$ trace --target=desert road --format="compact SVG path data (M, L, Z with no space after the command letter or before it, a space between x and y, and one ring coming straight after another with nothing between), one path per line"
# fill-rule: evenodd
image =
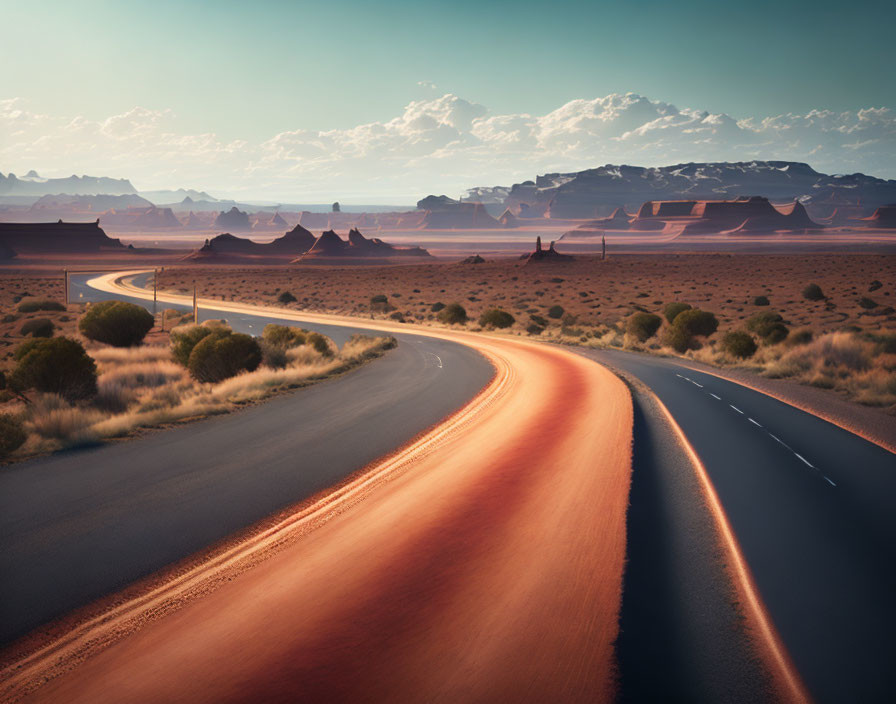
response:
M632 407L623 383L610 371L570 352L531 342L459 332L450 335L489 359L486 388L459 412L407 448L279 526L236 546L224 562L201 564L164 586L171 613L147 624L144 617L165 608L152 593L134 607L143 627L69 671L100 632L88 629L82 641L74 639L35 653L5 678L4 686L28 690L36 660L39 684L62 653L60 676L33 693L38 701L218 702L237 701L608 701L614 689L613 646L617 633L625 540L625 511L630 475ZM268 432L233 460L234 474L249 473L248 483L260 483L252 456L277 440ZM127 603L113 608L102 627L107 632L129 631L135 613ZM189 599L190 590L213 570L228 576L200 599ZM351 428L331 440L343 446L353 443ZM206 453L227 458L226 450L203 443ZM275 416L276 400L260 408ZM397 327L372 320L374 329ZM438 340L444 332L420 331ZM139 441L123 444L133 453Z
M400 345L382 359L343 376L270 401L261 406L127 442L57 454L7 467L0 475L0 642L8 642L36 627L210 545L335 484L357 470L400 447L468 402L495 373L488 361L468 347L444 340L399 335ZM248 315L227 315L228 321L239 331L259 333L271 319ZM72 297L81 300L104 300L111 296L86 286L86 276L72 277ZM316 325L317 329L342 343L355 329Z
M813 415L758 392L667 359L614 351L581 351L595 359L637 377L656 394L680 426L705 467L727 515L772 620L813 698L820 702L891 701L896 694L896 640L893 636L896 616L896 455Z

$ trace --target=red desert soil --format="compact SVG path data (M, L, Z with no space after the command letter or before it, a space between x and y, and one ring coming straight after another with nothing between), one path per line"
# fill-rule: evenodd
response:
M36 702L440 701L609 701L614 695L613 643L616 637L625 547L625 517L630 476L632 408L626 388L610 371L564 350L528 342L459 334L492 359L500 373L477 401L475 421L432 440L408 465L347 508L336 502L325 507L325 521L210 593L147 625L33 693Z

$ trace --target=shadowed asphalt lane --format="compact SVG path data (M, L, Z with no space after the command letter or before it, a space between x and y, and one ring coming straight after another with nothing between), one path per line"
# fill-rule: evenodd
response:
M886 450L813 415L734 383L684 367L670 360L624 352L579 350L582 354L629 372L651 388L673 415L704 464L720 498L771 617L812 696L821 702L890 701L896 694L896 641L893 637L896 612L896 457Z
M66 452L2 468L0 478L0 642L9 642L38 626L139 579L321 491L403 445L468 402L493 376L491 364L469 347L438 339L398 334L399 346L382 358L338 378L278 397L256 407L112 445ZM271 318L227 314L228 321L236 330L258 334ZM113 296L86 288L86 276L72 277L73 299L106 300ZM308 325L341 343L359 329L314 324Z

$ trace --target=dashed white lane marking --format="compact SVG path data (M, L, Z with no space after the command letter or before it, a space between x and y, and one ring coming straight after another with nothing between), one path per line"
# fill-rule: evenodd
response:
M749 422L750 422L757 426L758 427L762 428L763 426L759 423L753 419L748 417Z
M811 468L816 469L812 464L798 453L794 452L794 455L804 463Z
M836 487L836 485L831 479L826 476L824 476L824 479L830 484Z
M437 360L437 364L439 368L442 368L443 366L440 356L434 353L428 353L431 354Z
M708 394L717 400L721 400L721 397L718 396L712 393Z
M695 381L691 380L689 380L691 383L700 388L704 388L702 387L704 386Z
M730 404L728 405L734 410L740 414L744 415L743 411L742 411L735 406Z

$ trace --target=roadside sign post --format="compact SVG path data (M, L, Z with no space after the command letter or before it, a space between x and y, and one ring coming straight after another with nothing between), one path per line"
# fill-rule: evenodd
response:
M69 301L69 277L67 269L63 269L63 273L64 297L64 303L67 308Z
M199 322L198 301L197 296L197 287L194 282L193 303L193 311L194 323L198 324Z

